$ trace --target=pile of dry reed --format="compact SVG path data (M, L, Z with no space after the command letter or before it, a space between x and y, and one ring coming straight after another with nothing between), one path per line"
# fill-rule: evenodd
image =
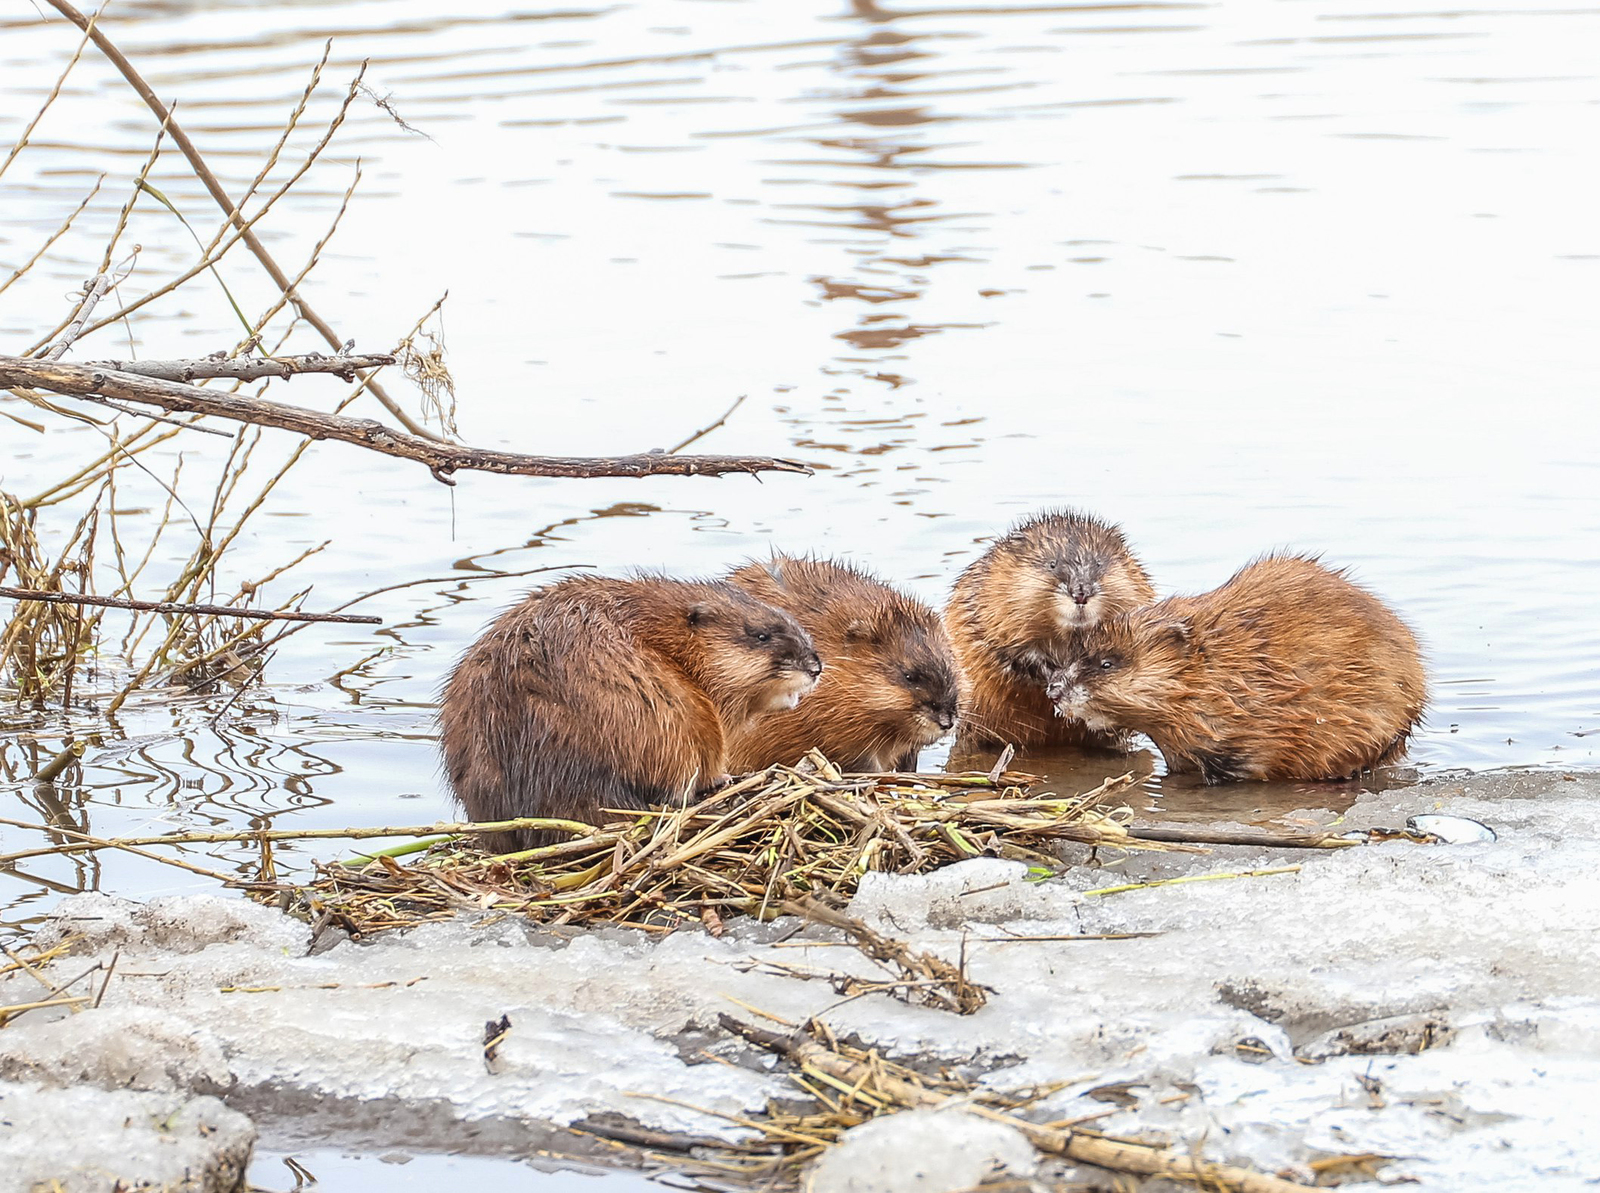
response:
M633 813L598 827L566 821L524 819L479 827L547 829L568 835L566 840L513 854L488 855L462 840L435 843L408 865L396 857L411 846L346 862L319 865L317 879L278 897L316 924L336 924L356 936L450 918L463 910L492 915L522 915L547 926L627 926L662 934L688 922L718 934L728 913L773 917L805 904L813 909L843 904L866 872L921 873L964 858L987 856L1021 860L1038 867L1041 878L1061 868L1052 848L1063 842L1122 848L1184 849L1193 847L1138 840L1126 829L1127 809L1108 809L1102 802L1132 783L1131 775L1112 779L1076 797L1027 795L1036 777L1018 773L844 775L816 753L795 767L774 767L741 780L689 807Z

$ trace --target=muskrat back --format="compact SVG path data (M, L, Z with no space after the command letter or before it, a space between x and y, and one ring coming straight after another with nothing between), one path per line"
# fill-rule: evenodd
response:
M809 637L791 616L755 600L733 585L645 576L629 579L581 576L538 590L500 616L468 650L446 681L441 706L441 742L449 783L469 818L479 822L535 817L597 822L603 809L633 809L685 798L715 785L726 773L726 733L771 708L790 707L813 686L821 667ZM493 836L486 844L501 851L542 843L549 835L527 831Z
M1044 511L1018 523L958 577L944 618L961 672L962 694L959 740L963 746L1014 744L1024 748L1057 745L1114 745L1115 738L1091 732L1080 723L1057 716L1044 690L1051 674L1068 659L1077 636L1106 617L1153 601L1155 593L1149 578L1118 527L1073 510Z
M1083 635L1073 659L1053 677L1049 692L1062 713L1099 729L1143 732L1153 740L1174 772L1198 771L1207 784L1242 779L1310 780L1341 779L1399 758L1423 713L1427 698L1426 673L1412 631L1377 597L1309 557L1279 555L1252 562L1219 588L1199 596L1177 596L1116 616Z
M775 555L768 563L751 563L731 573L728 579L759 600L792 614L811 636L826 667L816 689L794 709L763 715L731 735L728 766L736 772L797 761L813 747L847 771L912 770L919 751L942 736L955 724L958 696L956 665L938 613L922 602L888 585L861 568L839 561Z

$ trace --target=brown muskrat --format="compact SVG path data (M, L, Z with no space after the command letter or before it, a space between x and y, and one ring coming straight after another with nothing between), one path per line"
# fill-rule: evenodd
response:
M822 668L810 638L796 620L723 581L685 581L649 576L626 579L578 576L538 590L506 612L470 647L445 683L441 708L442 746L449 782L468 816L479 823L527 816L597 822L603 809L631 809L685 799L716 786L726 777L726 735L761 713L792 706L814 686ZM498 851L527 848L549 839L546 833L492 834L485 844Z
M1101 730L1141 731L1154 741L1173 772L1198 771L1207 785L1242 779L1293 780L1341 779L1398 758L1422 716L1427 697L1426 677L1417 642L1408 627L1375 596L1309 557L1274 555L1249 564L1218 589L1196 596L1176 596L1111 618L1083 635L1076 655L1051 681L1049 692L1062 714Z
M1057 717L1044 689L1052 674L1069 659L1075 637L1110 615L1152 602L1155 589L1118 528L1075 510L1044 511L1017 524L960 574L945 612L945 621L962 675L960 744L964 747L1013 744L1024 749L1058 745L1116 746L1116 735L1095 734L1078 722Z
M793 764L814 747L846 771L911 770L919 752L952 729L959 708L956 666L939 615L926 604L879 581L863 569L836 561L775 555L768 563L752 563L731 573L728 579L757 599L792 614L811 636L826 668L815 690L794 709L762 715L730 735L729 768L737 773L776 764Z

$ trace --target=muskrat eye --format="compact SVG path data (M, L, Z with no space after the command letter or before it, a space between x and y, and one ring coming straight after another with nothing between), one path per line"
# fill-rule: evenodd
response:
M1117 664L1115 659L1111 658L1103 658L1100 662L1100 670L1107 671L1115 669Z
M765 631L754 631L751 635L757 642L766 643L771 640L771 634Z

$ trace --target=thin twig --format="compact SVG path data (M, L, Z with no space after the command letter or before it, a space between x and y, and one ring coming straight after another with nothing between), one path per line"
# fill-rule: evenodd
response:
M4 175L14 160L29 143L32 134L59 95L69 75L79 60L90 39L87 29L74 52L40 107L23 131L0 166L0 176ZM90 27L98 20L109 0L102 0L101 5L89 19Z
M111 280L108 274L100 273L90 280L76 312L59 340L46 351L43 358L48 361L58 361L81 333L88 317L110 286Z
M695 432L668 450L669 454L675 454L726 423L728 419L746 399L747 395L740 395L728 409L717 420L705 427Z
M121 51L106 35L67 0L46 0L49 4L92 38L96 45L115 66L167 130L219 207L240 230L247 245L281 292L288 294L293 289L290 280L253 231L246 230L244 218L184 130L173 118L170 110ZM299 294L292 294L291 299L298 313L337 351L346 341ZM423 438L432 438L431 433L417 423L375 382L370 387L372 393L409 432Z
M1257 846L1272 848L1319 849L1332 850L1354 847L1364 843L1358 839L1328 834L1278 834L1258 831L1213 829L1202 826L1159 825L1155 826L1128 826L1128 835L1137 839L1164 842Z
M67 232L72 224L98 192L104 182L104 174L97 179L89 193L27 262L17 268L4 282L0 282L0 294L2 294L36 264L59 238Z

